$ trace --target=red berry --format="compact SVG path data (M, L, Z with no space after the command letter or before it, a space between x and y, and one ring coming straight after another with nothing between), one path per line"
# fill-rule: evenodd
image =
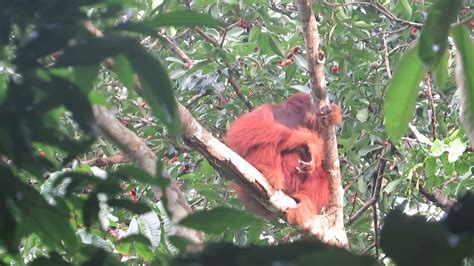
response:
M142 108L146 108L147 106L147 102L144 100L143 100L139 102L139 106Z
M469 22L469 26L474 27L474 20L473 20Z
M469 8L468 7L464 7L461 12L462 15L467 15L469 11Z
M301 46L297 45L293 47L291 51L293 53L297 53L301 48Z
M39 154L40 157L45 158L46 157L46 153L44 151L40 151Z
M282 66L285 67L293 63L293 60L291 59L286 59L278 63Z
M339 72L339 68L337 64L336 64L332 66L331 71L331 72L336 74L337 73Z
M410 28L410 32L413 34L415 34L417 31L418 30L417 27L414 26Z

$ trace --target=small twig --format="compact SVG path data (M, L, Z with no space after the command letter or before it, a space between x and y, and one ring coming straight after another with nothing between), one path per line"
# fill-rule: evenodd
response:
M378 167L376 174L376 179L372 195L372 197L365 203L363 205L356 213L349 218L345 224L345 226L349 226L356 220L369 208L373 205L378 202L380 195L381 188L383 176L382 174L383 174L387 160L384 157L386 149L387 151L388 146L383 149L379 158Z
M176 43L176 42L165 35L161 34L158 34L162 39L166 41L167 44L180 59L188 66L192 66L193 65L193 61Z
M373 243L371 244L365 249L358 254L361 254L362 255L367 253L369 251L375 247L376 247L376 243Z
M81 161L81 164L87 165L100 167L124 163L129 163L130 161L128 157L126 155L122 154L117 154L119 155L114 155L109 157L103 158L99 158L88 160Z
M276 12L286 16L291 19L294 19L291 17L292 13L293 12L288 11L278 8L276 4L273 2L272 2L269 7L272 10Z
M403 24L404 24L417 27L421 27L424 25L421 23L419 23L406 20L397 17L397 16L387 9L384 6L377 2L351 2L343 4L331 3L324 1L325 4L334 7L342 6L357 5L366 5L374 7L376 9L386 17L391 20L399 22Z
M384 33L383 31L382 35L384 51L384 60L386 68L388 78L391 79L392 79L392 75L390 65L389 58L388 45L386 35L385 31Z
M142 189L141 193L138 195L137 200L138 202L140 199L149 187L149 185L146 185L144 189Z
M235 76L235 71L233 67L229 64L228 63L226 64L228 75L228 81L231 86L236 94L243 102L247 107L250 110L254 109L253 108L252 104L251 104L242 92L241 88ZM220 47L220 45L218 41L214 38L199 28L195 28L195 31L199 34L207 41L216 47Z
M429 98L432 111L431 115L432 121L432 133L433 139L437 139L437 130L438 124L436 114L436 105L432 92L432 77L431 72L427 72L425 76L426 90L426 94L427 94Z
M376 258L380 257L379 256L379 250L378 241L379 237L378 226L379 228L378 222L377 203L377 202L372 205L373 211L373 215L374 233L374 242L376 253Z
M191 107L198 101L202 98L206 96L211 94L211 90L206 90L201 93L196 95L195 95L188 100L186 104L186 108L189 109Z

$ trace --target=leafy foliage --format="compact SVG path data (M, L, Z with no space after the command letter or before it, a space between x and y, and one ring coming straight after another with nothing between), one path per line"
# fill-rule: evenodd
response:
M327 247L318 242L298 242L305 233L277 221L262 221L245 213L223 179L197 152L189 150L179 142L180 124L176 102L184 104L201 123L217 137L222 137L228 124L237 116L262 103L279 102L295 91L306 91L309 87L304 43L297 11L290 1L214 1L99 0L79 1L51 0L35 1L0 1L0 168L0 264L65 265L183 265L262 265L280 263L303 265L372 265L376 263L392 265L471 265L473 255L473 213L472 194L468 194L442 219L444 212L419 193L419 187L455 198L473 189L472 166L472 99L473 83L472 4L459 1L372 1L368 2L314 1L322 46L326 54L326 75L329 94L343 106L345 119L337 133L345 195L345 218L349 218L373 195L377 179L381 178L382 188L375 213L367 211L347 227L351 248L350 252ZM188 240L174 236L169 227L170 219L157 202L152 187L165 188L169 182L160 175L154 176L128 165L126 159L114 164L99 164L95 159L111 158L121 152L106 139L99 136L92 106L97 104L109 107L124 126L135 132L156 154L177 182L195 212L179 224L206 232L209 241L192 254L188 249ZM86 27L89 21L104 33L99 38ZM423 214L426 218L389 211L396 206L405 213ZM383 254L372 247L379 239ZM463 130L459 122L459 105ZM458 68L455 83L454 66Z

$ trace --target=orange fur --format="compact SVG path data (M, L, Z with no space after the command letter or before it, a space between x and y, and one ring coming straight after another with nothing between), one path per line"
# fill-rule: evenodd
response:
M225 143L259 170L276 190L281 190L294 198L298 203L298 207L285 213L290 224L298 224L319 213L322 208L327 207L329 200L329 178L327 173L322 169L322 165L324 144L323 140L316 131L317 125L317 116L312 110L312 104L310 95L305 93L298 93L291 96L284 102L280 104L265 104L248 113L241 116L232 124L227 133ZM267 217L269 212L251 198L245 190L235 185L239 197L247 207ZM330 123L335 124L341 121L340 107L334 104Z

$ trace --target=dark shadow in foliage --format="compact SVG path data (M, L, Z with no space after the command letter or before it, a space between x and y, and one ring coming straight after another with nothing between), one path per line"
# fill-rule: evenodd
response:
M470 236L474 235L474 193L468 193L463 197L449 210L448 215L445 221L446 226L447 226L449 231L456 234L465 234Z
M385 220L385 225L382 231L380 243L384 251L397 265L404 266L438 266L451 265L449 266L463 265L463 260L468 257L474 255L473 221L474 209L474 195L468 194L460 200L458 204L449 212L445 222L430 222L421 216L409 216L405 215L399 210L395 210L389 213Z
M115 257L110 255L111 254L102 249L92 247L82 248L82 253L88 256L90 258L89 259L81 264L81 266L95 266L122 265Z
M33 266L49 266L53 265L58 266L62 266L71 265L71 264L67 262L56 252L53 252L48 254L48 257L41 257L34 260L30 265Z
M326 246L318 241L302 241L302 242L283 244L276 246L260 246L238 247L228 243L217 243L209 244L204 247L200 246L196 249L204 248L196 253L189 252L182 255L174 261L171 265L191 265L195 266L200 265L213 266L221 265L232 266L257 265L261 266L282 265L337 265L364 266L377 265L375 259L369 256L354 255L343 249L335 248Z

